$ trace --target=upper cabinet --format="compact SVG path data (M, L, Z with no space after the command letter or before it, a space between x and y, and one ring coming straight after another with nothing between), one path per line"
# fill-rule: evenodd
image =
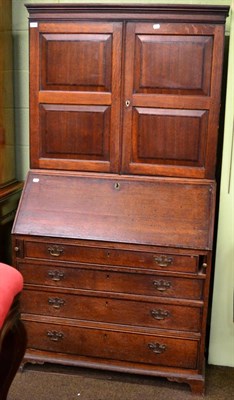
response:
M103 5L97 13L86 5L70 5L63 14L63 5L57 5L57 13L50 14L50 5L43 5L39 8L29 4L30 18L30 107L31 167L37 168L105 172L145 175L204 178L213 178L215 172L224 39L224 24L227 11L226 7L216 7L210 12L205 8L193 7L193 15L187 6L179 17L171 6L138 6L137 23L132 16L132 7L113 6L111 18L102 15L108 12L108 6Z

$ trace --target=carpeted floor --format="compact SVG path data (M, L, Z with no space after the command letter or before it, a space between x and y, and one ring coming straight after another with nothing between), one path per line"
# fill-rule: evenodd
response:
M8 400L191 400L201 399L200 396L192 395L188 385L173 383L164 379L98 371L78 368L52 366L54 365L35 366L27 365L22 372L17 374L9 392ZM230 368L213 366L208 366L206 370L206 393L205 400L234 400L234 368Z

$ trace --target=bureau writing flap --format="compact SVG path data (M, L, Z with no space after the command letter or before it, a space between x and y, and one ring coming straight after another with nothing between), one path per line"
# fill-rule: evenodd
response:
M13 234L31 235L115 242L201 249L212 249L212 240L214 209L215 187L214 182L193 180L165 178L146 178L124 176L66 173L30 171L25 186L13 228Z

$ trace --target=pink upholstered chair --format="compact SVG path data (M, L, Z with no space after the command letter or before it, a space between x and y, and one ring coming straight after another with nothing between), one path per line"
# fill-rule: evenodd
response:
M0 263L0 399L3 400L7 399L7 395L11 384L19 367L24 355L26 347L26 331L20 319L19 308L19 295L23 287L23 278L19 271L8 265Z

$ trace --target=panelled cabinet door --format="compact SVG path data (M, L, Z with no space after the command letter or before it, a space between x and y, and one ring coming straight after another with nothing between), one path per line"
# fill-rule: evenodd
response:
M220 54L223 37L223 27L218 25L151 23L136 23L128 22L127 27L126 39L125 84L124 101L123 154L122 170L126 173L201 178L212 178L214 171L218 125L220 89L222 66L222 58Z
M31 168L45 168L71 170L113 172L117 172L119 167L120 84L121 64L122 23L81 22L71 23L32 23L30 29L30 102Z

